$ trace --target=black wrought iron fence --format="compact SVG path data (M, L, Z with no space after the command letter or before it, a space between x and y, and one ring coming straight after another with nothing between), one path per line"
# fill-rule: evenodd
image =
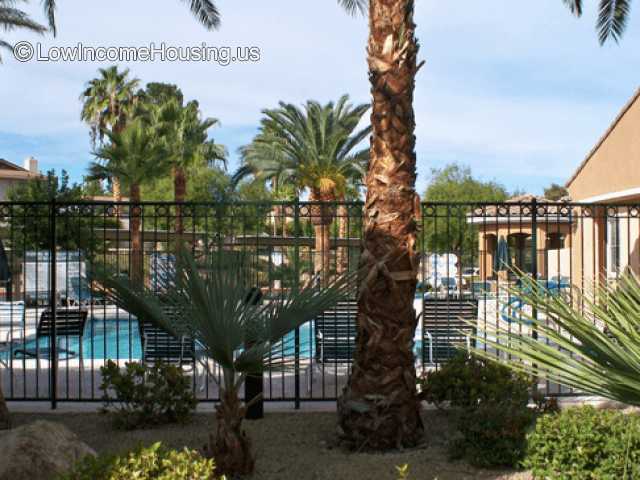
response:
M100 202L52 203L0 203L0 373L5 396L11 400L100 401L101 366L109 359L121 363L161 358L180 364L192 378L194 391L202 401L218 400L217 367L201 350L152 327L106 301L87 274L92 263L106 263L122 275L138 275L149 288L161 289L159 276L175 257L176 245L184 241L197 256L222 250L242 252L249 259L255 286L267 296L357 268L363 229L363 205L359 202L328 204L302 202L187 204L161 203L121 204ZM569 302L574 288L586 291L594 284L616 280L626 269L640 269L640 206L556 203L532 201L483 204L423 203L417 247L421 259L414 307L421 320L415 337L416 365L421 372L445 363L459 347L471 342L470 334L476 324L478 330L523 328L509 319L530 307L509 290L517 281L510 269L517 268L551 289L566 293ZM298 402L336 399L346 382L355 339L356 303L345 302L315 321L303 326L272 351L273 364L289 359L292 369L267 369L264 376L265 400ZM556 385L545 385L547 393L557 395L572 393Z

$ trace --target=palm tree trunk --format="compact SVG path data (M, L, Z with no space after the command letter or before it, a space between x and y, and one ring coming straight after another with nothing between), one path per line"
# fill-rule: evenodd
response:
M287 207L288 206L284 205L280 208L282 209L281 213L283 214L281 216L282 220L282 236L284 239L287 235Z
M111 180L113 201L116 203L115 207L115 211L118 216L121 214L122 208L118 203L122 201L121 186L120 180L116 177L112 177Z
M112 190L113 202L122 202L122 190L121 183L119 178L115 176L111 178ZM121 133L125 127L125 123L122 118L117 120L113 127L113 133ZM117 103L113 98L110 105L113 112L118 110ZM119 214L121 213L121 205L116 205L115 211Z
M177 166L173 168L174 184L174 199L177 204L185 201L186 195L186 175L184 169L181 167ZM183 233L184 233L183 214L183 210L181 205L176 205L176 221L175 230L177 242L175 243L179 244Z
M327 285L330 268L330 225L322 224L314 225L315 237L314 266L314 272L319 278L322 285Z
M216 407L216 434L210 434L209 445L209 453L215 460L217 475L228 475L232 477L239 475L247 475L253 472L255 464L255 458L252 451L250 439L242 429L242 422L245 416L245 408L242 404L235 389L223 389L221 393L220 403Z
M327 192L323 193L313 188L309 199L313 202L323 202L320 204L311 205L310 208L311 221L314 227L315 240L314 263L314 274L319 276L321 285L326 285L329 280L330 266L330 227L335 215L335 205L336 195L332 192Z
M130 276L131 282L135 285L142 286L144 273L143 266L143 245L141 227L140 186L137 184L132 184L130 188L130 224L131 246L131 269Z
M111 178L112 184L112 194L114 202L122 202L121 185L120 180L116 177Z
M338 237L343 240L346 240L348 246L348 208L343 204L338 206L337 214L338 216ZM337 257L336 262L337 274L342 274L347 271L349 258L349 246L342 247L336 246Z
M7 429L11 427L11 422L10 415L0 383L0 430Z
M373 128L369 171L366 179L367 191L364 225L364 244L360 266L365 270L358 303L357 341L352 374L339 402L340 429L346 441L355 447L381 450L417 445L423 434L419 400L416 394L416 375L412 350L414 333L417 323L413 302L417 280L416 223L420 207L419 198L415 192L416 167L413 100L418 48L415 38L413 18L414 0L370 0L369 68L373 99L371 120Z

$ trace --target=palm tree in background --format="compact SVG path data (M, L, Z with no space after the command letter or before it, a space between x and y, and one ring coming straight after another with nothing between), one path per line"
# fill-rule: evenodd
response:
M335 202L343 198L349 184L361 181L366 171L369 154L368 149L357 150L359 146L370 134L370 127L357 130L363 116L369 108L368 104L352 106L346 94L336 103L331 102L325 105L312 101L307 102L303 109L291 104L281 103L279 108L264 110L260 130L252 143L241 149L243 164L234 175L235 182L249 175L259 182L271 181L276 184L291 184L300 192L308 188L311 202L323 202L310 206L310 215L315 231L315 245L314 269L323 281L327 281L330 265L330 226L335 216Z
M140 82L138 78L130 78L128 69L120 71L116 65L111 67L99 69L98 77L88 82L86 87L80 98L83 103L81 119L91 127L91 138L94 148L97 143L102 144L105 136L110 133L119 134L126 128L127 124L135 114L139 104L139 97L136 92ZM120 178L116 176L107 179L111 182L114 201L118 202L122 201Z
M26 0L0 0L0 30L7 32L17 30L23 30L42 34L47 31L46 27L34 21L23 11L17 8L17 4L26 2ZM10 52L13 50L13 45L6 41L0 39L0 48L4 48ZM0 63L2 63L2 58L0 55Z
M222 161L226 166L226 151L224 147L208 137L209 130L220 124L216 118L201 118L198 101L192 101L184 106L178 98L173 98L158 106L152 112L153 121L158 131L164 134L165 141L174 180L174 201L180 203L185 201L187 192L187 177L186 173L189 168ZM184 232L182 209L178 204L175 230L178 237Z
M108 178L120 178L129 188L130 203L129 210L131 248L130 277L133 284L142 284L143 278L143 244L141 228L140 185L166 174L168 167L167 157L163 142L159 141L154 131L148 128L141 119L135 119L120 132L106 132L109 142L98 149L94 154L102 162L93 162L89 168L89 178L102 180Z

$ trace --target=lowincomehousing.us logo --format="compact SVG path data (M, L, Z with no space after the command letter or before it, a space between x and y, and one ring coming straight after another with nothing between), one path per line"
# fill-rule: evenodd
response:
M224 67L233 63L259 62L261 58L261 51L259 47L253 46L209 46L204 42L199 45L175 46L162 42L158 44L152 42L148 45L140 46L92 46L79 43L72 46L46 46L41 43L34 43L22 41L15 44L13 48L13 56L20 62L105 62L192 62L215 63Z

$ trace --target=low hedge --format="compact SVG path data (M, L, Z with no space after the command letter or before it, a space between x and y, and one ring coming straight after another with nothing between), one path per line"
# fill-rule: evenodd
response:
M197 480L225 480L214 475L215 465L213 460L205 458L195 451L186 449L179 451L164 448L159 442L149 447L141 447L127 454L120 456L111 456L87 457L82 461L69 473L58 477L58 480Z
M587 406L569 409L557 414L543 416L538 419L535 429L528 437L527 454L522 466L532 471L535 479L574 480L628 480L640 478L640 415L627 415L619 411L600 410Z

